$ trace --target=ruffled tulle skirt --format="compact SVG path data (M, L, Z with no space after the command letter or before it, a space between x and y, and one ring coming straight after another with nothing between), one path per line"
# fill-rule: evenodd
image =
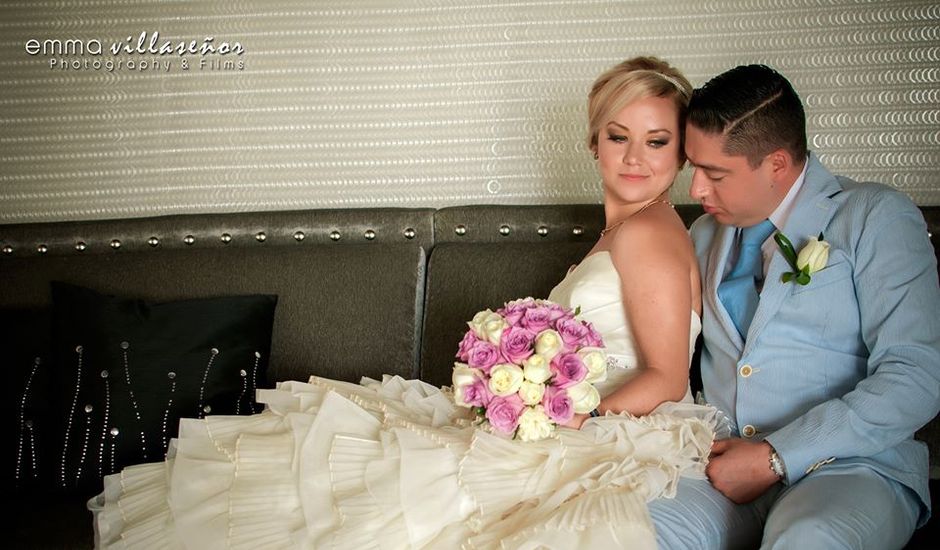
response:
M266 411L254 416L210 416L200 420L183 420L165 462L133 466L105 479L104 492L88 502L95 515L96 539L100 547L179 548L550 548L605 547L655 548L654 532L646 509L647 500L673 497L681 476L701 477L719 420L714 408L672 402L641 418L625 414L589 419L580 430L558 428L552 438L526 444L480 429L467 409L456 407L449 393L419 381L387 376L382 382L366 379L359 385L318 378L305 382L286 382L258 393Z

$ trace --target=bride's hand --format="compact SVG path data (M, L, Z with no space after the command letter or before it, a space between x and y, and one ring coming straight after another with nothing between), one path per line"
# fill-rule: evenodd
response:
M584 422L590 416L587 414L576 414L567 422L560 425L574 429L580 429Z

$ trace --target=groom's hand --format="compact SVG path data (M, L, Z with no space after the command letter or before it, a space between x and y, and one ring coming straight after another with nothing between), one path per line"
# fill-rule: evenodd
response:
M769 443L748 441L740 438L717 440L713 444L709 463L706 468L706 475L715 488L735 503L741 504L750 502L759 497L779 479L770 468L769 459L772 449Z

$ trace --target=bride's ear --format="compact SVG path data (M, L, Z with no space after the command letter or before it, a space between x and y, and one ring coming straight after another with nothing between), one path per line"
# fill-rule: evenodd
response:
M594 160L598 160L599 159L599 155L597 151L597 147L595 146L596 147L592 147L592 151Z

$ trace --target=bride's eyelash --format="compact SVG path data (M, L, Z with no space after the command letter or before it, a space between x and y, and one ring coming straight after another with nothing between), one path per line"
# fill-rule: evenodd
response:
M669 139L653 139L646 142L650 145L655 148L660 148L665 146L669 144ZM622 143L627 141L627 137L622 135L616 134L608 133L607 140L613 142L618 143Z

